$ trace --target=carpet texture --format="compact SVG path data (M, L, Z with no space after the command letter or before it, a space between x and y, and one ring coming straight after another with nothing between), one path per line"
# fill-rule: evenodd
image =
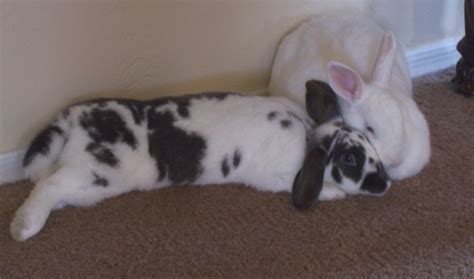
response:
M396 183L383 198L365 197L353 197L340 201L319 203L316 208L306 212L294 211L288 193L275 194L259 192L237 185L190 187L184 186L149 192L133 193L105 201L92 208L68 208L53 212L43 231L33 238L22 243L15 242L9 235L9 224L15 211L27 196L32 187L31 183L20 183L0 187L0 278L159 277L245 277L359 277L474 278L474 100L452 93L449 81L454 75L453 68L414 80L415 98L428 120L431 129L432 149L431 162L418 176Z

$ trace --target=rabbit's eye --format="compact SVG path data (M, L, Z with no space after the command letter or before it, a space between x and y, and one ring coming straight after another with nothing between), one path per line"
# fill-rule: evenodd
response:
M350 153L351 154L345 154L342 159L344 163L351 166L355 166L356 164L356 162L354 154Z
M372 127L370 126L366 126L366 130L371 133L374 134L374 131Z

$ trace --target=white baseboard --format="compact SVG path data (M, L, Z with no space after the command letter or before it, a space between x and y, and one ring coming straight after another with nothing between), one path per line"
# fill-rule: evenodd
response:
M23 151L18 151L4 154L0 154L0 185L14 182L25 179L22 166L22 162L25 151L21 150Z
M456 64L460 56L456 49L456 45L460 38L455 39L447 40L411 49L406 52L406 57L412 77L416 77L441 70L452 66ZM18 151L4 154L0 154L0 185L17 181L24 179L24 176L22 166L22 161L25 151ZM266 95L267 89L260 89L250 92L246 92L250 95Z
M460 38L451 39L425 45L407 50L405 56L407 60L412 78L414 78L426 74L431 73L448 68L455 65L461 56L456 50L456 46Z

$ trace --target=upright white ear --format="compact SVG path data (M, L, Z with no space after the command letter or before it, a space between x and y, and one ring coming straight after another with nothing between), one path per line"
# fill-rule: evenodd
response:
M335 61L331 61L327 66L326 72L327 70L328 81L330 86L334 91L338 95L349 102L352 103L358 100L362 97L363 92L364 82L357 72L345 65L341 63Z
M372 81L381 84L387 84L391 76L394 61L396 54L396 39L394 33L391 31L387 31L384 36L379 50L378 56L375 63L372 74Z

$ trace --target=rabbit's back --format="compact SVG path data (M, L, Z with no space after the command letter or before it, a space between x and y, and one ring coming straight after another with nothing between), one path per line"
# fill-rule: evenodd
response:
M302 23L294 30L284 37L277 51L272 70L270 85L270 94L289 97L300 104L304 104L305 86L306 81L313 79L327 82L326 66L330 61L335 60L355 69L365 80L369 80L373 69L385 30L368 17L354 16L338 17L340 16L317 15ZM411 92L411 81L407 65L404 56L402 48L398 46L397 56L392 75L391 83L405 92Z
M272 191L289 191L294 177L302 163L306 145L305 138L306 130L309 126L309 121L303 109L284 98L255 97L231 95L222 100L212 100L194 99L191 104L188 118L181 118L175 122L175 126L184 130L201 136L206 141L206 150L201 162L203 169L201 176L196 180L196 184L205 184L221 182L234 182L253 185L259 190Z
M64 136L68 138L60 158L61 164L83 169L89 169L91 178L120 187L142 189L180 184L202 184L234 182L252 185L259 190L272 191L290 191L293 179L299 168L304 157L306 131L311 123L303 109L285 98L253 97L234 94L208 94L163 98L146 102L130 100L98 100L72 106L67 110L67 120L72 126Z

